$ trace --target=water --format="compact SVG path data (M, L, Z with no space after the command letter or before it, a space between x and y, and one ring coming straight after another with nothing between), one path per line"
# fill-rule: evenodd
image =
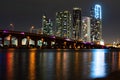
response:
M29 50L23 49L0 49L0 80L85 80L105 77L110 73L112 72L120 69L120 51L114 51L105 49L101 49L83 50L45 50L27 49Z

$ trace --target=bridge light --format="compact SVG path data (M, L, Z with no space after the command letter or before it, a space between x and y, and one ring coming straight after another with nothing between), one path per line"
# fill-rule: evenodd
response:
M53 39L57 38L54 36L50 36L50 38L55 38Z
M4 30L3 33L8 33L8 31L6 30Z
M35 27L36 26L31 26L30 29L30 33L32 33L32 32Z
M44 40L42 37L41 39L42 43Z
M67 41L72 41L68 38L64 39Z
M23 32L19 33L24 35L26 33Z
M14 24L10 23L10 30L14 31Z
M11 39L11 35L10 35L6 37L6 40L10 41Z

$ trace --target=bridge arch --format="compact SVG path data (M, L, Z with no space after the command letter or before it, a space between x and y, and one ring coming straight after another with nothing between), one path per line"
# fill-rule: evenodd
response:
M14 36L13 35L11 41L12 39L12 45L14 46L18 46L18 39Z
M8 46L13 47L17 47L18 45L18 39L14 36L13 36L10 34L8 35L3 38L4 40L4 41L3 45L7 47L10 47Z
M22 46L26 46L30 47L31 46L35 46L35 41L33 40L28 36L27 36L23 38L22 37L21 44Z
M43 43L43 41L42 40L38 40L37 43L37 47L42 47Z

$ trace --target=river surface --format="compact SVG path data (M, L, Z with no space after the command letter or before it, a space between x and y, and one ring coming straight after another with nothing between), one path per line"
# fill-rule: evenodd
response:
M120 69L120 51L118 50L99 49L83 50L78 50L60 49L52 49L54 50L46 49L42 50L32 49L0 49L0 80L92 80L92 79L105 77L110 73L112 72Z

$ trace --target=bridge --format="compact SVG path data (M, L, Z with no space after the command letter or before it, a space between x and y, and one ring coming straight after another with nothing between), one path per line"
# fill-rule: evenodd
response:
M90 43L86 43L79 41L77 41L70 39L58 37L44 34L39 34L26 32L16 31L4 30L0 30L0 47L7 48L11 47L18 48L35 48L33 47L40 48L56 48L54 49L58 48L62 49L66 48L64 49L70 49L81 48L81 49L85 48L89 49L94 48L103 48L103 46Z

